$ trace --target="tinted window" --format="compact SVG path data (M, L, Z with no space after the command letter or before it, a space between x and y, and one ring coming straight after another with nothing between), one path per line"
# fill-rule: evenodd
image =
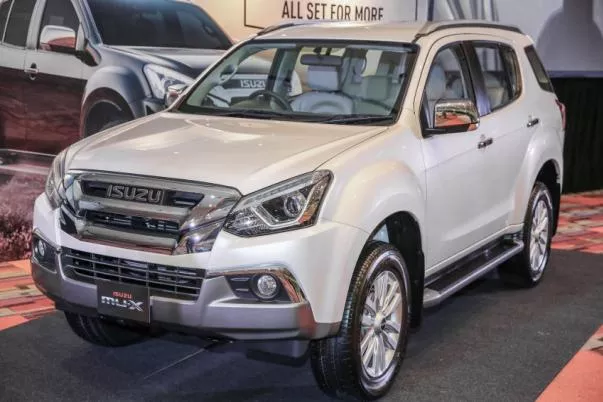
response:
M11 1L9 0L0 0L0 43L2 40L3 36L7 18L11 3Z
M95 21L104 43L111 45L157 47L225 49L230 47L231 43L223 32L204 11L195 5L173 0L89 0L89 5Z
M489 43L474 43L475 49L481 68L484 79L486 91L490 102L491 109L494 110L505 106L513 101L520 95L521 89L521 79L516 55L512 48L504 45Z
M43 27L50 25L66 27L70 28L77 33L79 26L79 20L70 0L47 0L46 6L44 12L40 32L41 34Z
M554 88L538 55L534 47L529 45L525 50L540 87L545 91L554 92Z
M25 47L31 17L36 1L37 0L19 0L14 2L8 21L5 34L4 42L17 46Z
M462 51L460 47L455 46L441 50L434 59L427 81L423 98L423 108L427 116L428 127L433 128L433 121L436 102L443 100L473 100L472 88L470 83L470 79L465 65L463 64Z

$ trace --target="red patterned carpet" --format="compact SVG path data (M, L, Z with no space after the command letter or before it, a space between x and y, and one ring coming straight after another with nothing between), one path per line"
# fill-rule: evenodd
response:
M20 261L9 263L0 263L0 330L20 324L27 321L41 316L54 310L54 304L49 300L43 296L33 283L30 274L30 266L28 261Z

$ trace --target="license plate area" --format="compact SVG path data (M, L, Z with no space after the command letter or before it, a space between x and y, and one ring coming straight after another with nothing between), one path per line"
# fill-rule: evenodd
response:
M150 296L149 289L146 287L101 280L96 280L97 292L97 302L99 314L111 317L124 319L146 323L150 323Z

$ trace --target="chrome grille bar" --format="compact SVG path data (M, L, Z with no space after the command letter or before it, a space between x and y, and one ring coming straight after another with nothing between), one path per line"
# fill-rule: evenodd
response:
M71 184L66 190L67 202L61 207L62 213L61 226L65 232L83 241L164 254L174 254L183 236L208 224L215 223L217 219L223 220L241 196L239 192L231 188L201 183L186 182L170 179L100 172L69 171L68 175L72 177ZM148 194L157 190L163 194L152 199ZM121 188L117 193L112 193L115 187Z
M135 261L83 252L71 249L64 249L61 256L62 266L65 275L75 280L94 284L96 280L107 280L120 283L125 283L150 288L152 295L166 295L170 297L190 300L198 297L205 271L200 269L186 268Z

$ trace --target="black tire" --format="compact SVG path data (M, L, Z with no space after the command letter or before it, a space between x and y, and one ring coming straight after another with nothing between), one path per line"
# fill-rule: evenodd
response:
M410 283L407 269L403 258L397 249L389 244L374 242L368 246L359 259L350 287L339 332L335 337L312 341L310 354L312 370L319 386L324 392L332 397L355 400L375 400L386 394L391 387L399 370L406 348L409 330L410 316ZM371 378L361 361L361 349L360 344L362 319L365 309L365 302L373 288L373 281L386 271L393 273L401 290L401 307L402 315L399 334L393 358L384 373L377 378Z
M107 321L94 317L89 317L67 312L65 312L66 319L72 330L81 338L93 344L102 346L115 347L125 346L140 342L145 338L145 333L128 328L117 323Z
M84 136L87 137L132 120L128 114L119 109L118 105L110 101L106 101L100 100L89 112L85 119L85 129Z
M506 284L515 287L523 287L527 288L536 286L542 279L550 258L551 247L554 225L554 216L552 198L550 191L546 185L538 181L533 188L524 220L523 238L524 248L521 252L498 268L499 276ZM536 243L536 238L543 239L545 235L539 236L535 236L533 232L535 225L535 214L540 205L544 206L543 210L547 217L547 224L541 226L546 228L546 239L534 245L545 249L543 255L541 262L536 263L533 261L540 261L540 259L531 260L532 252L533 238Z

